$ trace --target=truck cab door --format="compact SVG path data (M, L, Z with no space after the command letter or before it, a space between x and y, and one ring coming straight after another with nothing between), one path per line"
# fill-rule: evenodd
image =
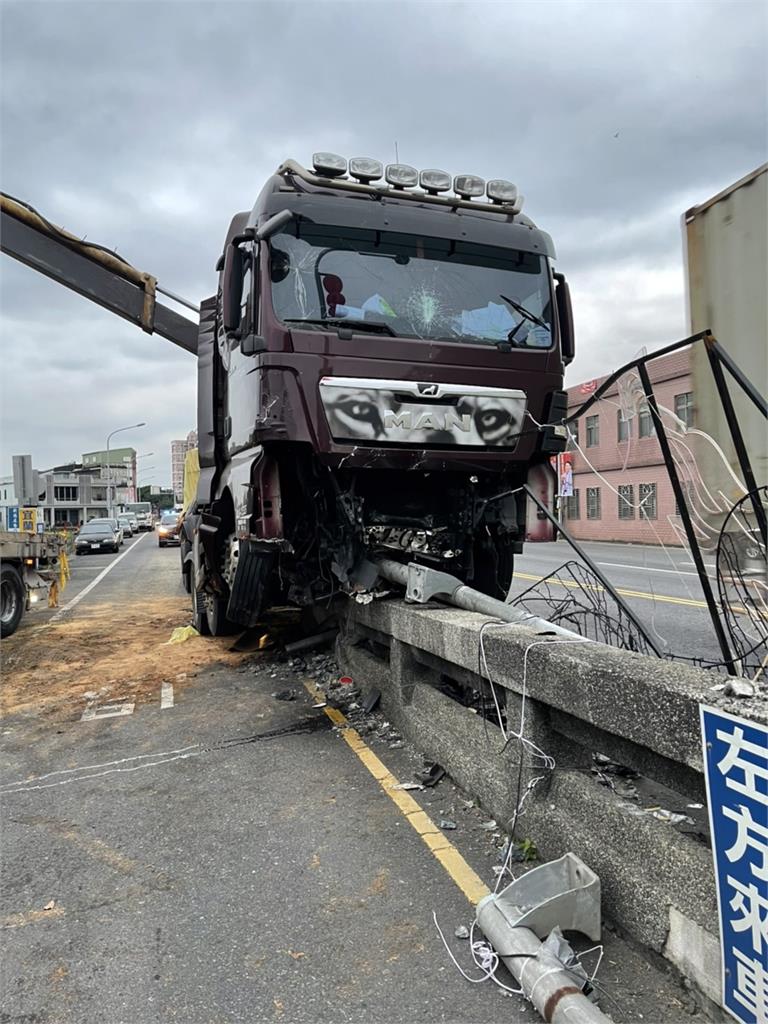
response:
M221 361L226 377L223 404L223 420L225 449L228 458L254 444L253 435L259 407L259 375L256 356L243 353L243 339L249 339L254 333L258 324L259 308L258 296L257 247L252 243L239 249L233 249L232 257L242 259L242 281L239 304L239 323L235 329L227 330L223 323L219 327L218 348Z

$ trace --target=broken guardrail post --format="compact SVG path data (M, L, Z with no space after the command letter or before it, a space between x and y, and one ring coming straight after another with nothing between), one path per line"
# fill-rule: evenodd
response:
M452 575L414 563L404 565L389 559L379 559L375 563L382 577L406 587L406 601L423 604L433 599L437 599L468 611L477 612L509 623L521 625L538 632L552 633L573 640L588 642L587 638L469 587Z
M533 869L511 883L500 892L487 895L478 904L476 910L477 924L521 987L525 995L545 1020L554 1024L602 1024L611 1020L582 992L588 976L581 968L577 971L564 962L540 939L549 935L553 928L578 931L595 941L600 940L600 879L586 864L571 852L562 857Z

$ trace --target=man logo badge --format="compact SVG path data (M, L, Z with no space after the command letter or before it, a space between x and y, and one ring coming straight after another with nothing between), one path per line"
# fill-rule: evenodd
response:
M428 384L422 383L418 383L417 386L419 395L427 397L436 397L439 393L439 384L435 383Z
M399 429L407 432L418 431L446 431L457 430L468 433L471 429L471 416L467 414L460 415L450 410L445 412L437 411L417 411L415 415L409 410L401 410L397 412L390 410L384 410L384 425L386 429Z

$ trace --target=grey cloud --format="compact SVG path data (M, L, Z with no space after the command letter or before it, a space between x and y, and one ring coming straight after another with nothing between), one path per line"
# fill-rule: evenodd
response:
M619 268L680 265L679 214L766 159L765 9L763 3L517 3L513 4L315 3L16 3L2 3L2 174L5 190L31 201L55 221L110 246L178 292L198 300L214 289L214 267L231 214L252 204L264 179L286 155L308 160L315 147L393 159L396 139L401 158L417 165L515 178L528 199L528 211L555 239L561 268L571 275L588 311L599 306L601 273L607 284ZM151 381L163 379L165 399L153 420L177 409L176 435L186 431L194 414L193 365L158 339L149 339L74 296L53 297L53 285L5 262L1 293L4 367L10 350L33 350L67 381L95 355L111 370L102 383L119 409L122 393L153 395ZM671 301L610 300L613 319L601 328L628 339L623 347L665 340L684 318L681 286L679 318ZM17 370L3 397L3 458L31 447L45 462L60 459L58 417L43 411L21 432ZM598 343L590 324L574 372L593 363ZM90 421L85 408L77 413L85 448Z

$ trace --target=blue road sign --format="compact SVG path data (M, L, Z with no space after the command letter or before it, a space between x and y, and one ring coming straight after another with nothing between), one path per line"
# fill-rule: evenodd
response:
M6 515L7 529L10 531L18 531L19 527L19 506L9 506L6 510Z
M723 978L723 1007L742 1024L768 1024L768 727L709 707L701 706L702 738L714 864L718 897Z

